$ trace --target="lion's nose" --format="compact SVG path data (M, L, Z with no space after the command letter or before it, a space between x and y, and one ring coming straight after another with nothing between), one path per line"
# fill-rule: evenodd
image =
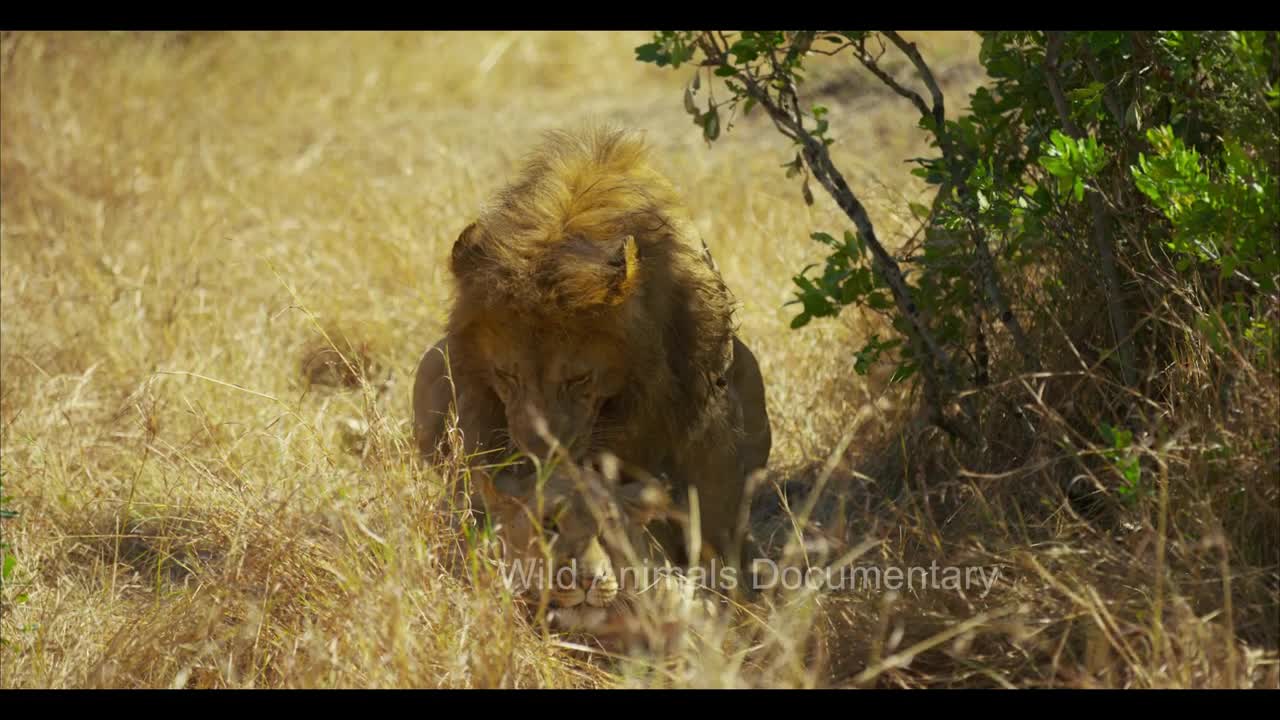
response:
M548 454L549 446L538 438L534 437L523 436L517 439L517 444L523 452L540 460L545 459Z
M552 438L548 423L545 418L533 404L527 404L524 409L526 422L524 431L517 440L523 451L539 458L545 458L550 450Z

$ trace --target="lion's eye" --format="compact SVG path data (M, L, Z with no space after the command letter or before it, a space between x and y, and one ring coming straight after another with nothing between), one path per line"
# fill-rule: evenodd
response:
M566 385L575 389L580 389L584 388L591 378L591 372L587 372L570 378L566 381Z
M503 383L514 384L516 380L515 376L513 373L502 370L495 369L495 374Z

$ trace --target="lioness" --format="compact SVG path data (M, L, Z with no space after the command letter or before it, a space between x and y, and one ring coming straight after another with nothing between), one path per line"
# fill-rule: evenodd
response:
M732 324L733 300L669 183L646 163L644 145L634 132L593 128L583 132L553 132L529 157L520 174L458 235L449 264L457 286L445 336L423 355L416 374L413 403L416 442L427 457L440 451L449 418L455 412L466 457L482 457L476 468L513 450L541 460L555 455L587 468L603 450L620 460L623 495L630 477L661 478L680 510L688 512L690 489L696 489L700 543L707 556L741 570L750 541L745 525L747 476L766 465L772 442L762 377L754 355L736 335ZM677 564L695 562L680 524L664 517L647 523L662 550ZM534 473L527 468L508 469L489 479L493 494L528 499Z

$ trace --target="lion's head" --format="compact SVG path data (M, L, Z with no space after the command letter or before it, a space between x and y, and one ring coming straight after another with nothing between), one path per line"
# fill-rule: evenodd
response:
M545 457L555 441L575 459L604 448L648 468L662 462L664 450L679 444L679 436L697 431L715 413L707 411L730 363L732 297L692 239L694 232L670 185L646 163L640 137L625 131L595 130L581 133L552 133L527 161L521 174L456 239L450 263L458 291L448 327L455 364L502 403L511 445L534 456Z
M625 391L628 378L627 344L624 337L603 333L584 332L589 326L576 328L562 318L554 323L534 313L514 311L502 317L495 316L474 322L465 337L486 361L483 379L504 406L509 437L517 449L546 459L552 440L558 440L576 460L593 447L594 435L603 409L610 420L616 422L616 409L605 405Z

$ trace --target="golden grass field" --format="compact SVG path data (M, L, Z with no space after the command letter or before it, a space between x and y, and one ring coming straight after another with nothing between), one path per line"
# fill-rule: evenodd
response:
M447 569L444 558L456 542L438 475L410 452L410 395L416 360L441 332L450 291L446 260L455 237L543 131L601 119L644 129L659 167L679 187L740 306L741 334L761 360L775 437L770 469L775 479L810 474L832 457L841 468L866 465L861 453L900 421L881 372L867 381L851 372L851 346L868 331L856 314L790 331L792 275L824 256L811 231L841 232L849 223L824 195L810 208L783 172L788 146L758 112L708 148L680 104L686 74L635 62L633 49L647 33L8 34L3 38L0 131L0 469L13 518L1 524L15 564L0 596L0 687L719 687L847 685L1120 686L1278 685L1275 651L1236 643L1213 615L1166 598L1163 622L1177 629L1176 661L1146 647L1141 582L1129 581L1143 549L1091 546L1085 532L1063 519L1052 543L976 534L977 520L939 527L916 505L858 516L886 561L1002 563L1007 578L987 597L804 597L767 603L739 627L694 634L716 647L655 664L615 662L562 644L519 618L496 584ZM905 159L929 152L909 104L882 93L829 96L836 159L891 244L916 230L906 203L929 201ZM981 77L972 33L916 34L942 79L953 115ZM301 365L308 351L331 341L370 360L363 389L308 388ZM822 663L811 654L813 636L827 631Z

